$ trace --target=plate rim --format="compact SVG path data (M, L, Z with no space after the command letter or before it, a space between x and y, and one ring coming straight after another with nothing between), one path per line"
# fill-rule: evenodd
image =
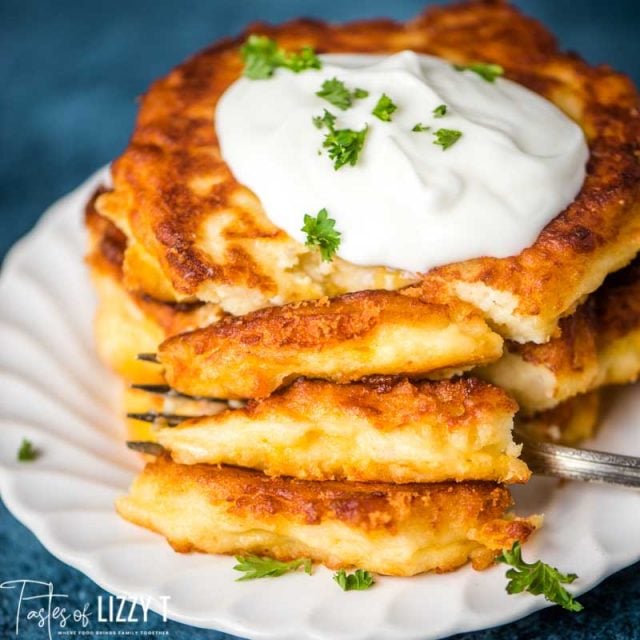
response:
M0 494L10 513L36 536L39 541L54 557L81 572L101 588L110 593L122 593L107 582L104 572L94 566L86 555L69 553L54 535L50 535L45 524L46 515L30 509L23 504L11 488L12 469L0 464ZM32 228L12 245L4 258L0 272L0 283L10 278L19 256L27 252L37 236L42 234L58 219L71 215L68 205L81 194L89 193L99 184L108 182L108 165L99 169L77 187L48 207ZM447 627L445 634L429 635L428 629L421 631L407 629L405 635L393 637L406 639L443 638L452 634L477 631L501 626L514 622L552 605L541 598L528 597L522 604L504 610L502 614L480 623L465 623L464 618ZM232 620L229 611L214 620L212 615L207 621L194 619L175 610L169 610L169 619L198 628L213 629L245 638L279 639L283 638L278 629L259 629L248 626L238 619ZM634 554L627 554L626 559L608 557L605 570L587 584L573 590L574 595L579 596L594 588L612 574L640 560L640 546ZM310 630L296 626L288 630L287 638L301 637ZM323 634L304 637L325 638ZM152 604L151 609L159 613L158 609ZM364 639L373 636L357 636ZM6 420L0 413L0 420Z

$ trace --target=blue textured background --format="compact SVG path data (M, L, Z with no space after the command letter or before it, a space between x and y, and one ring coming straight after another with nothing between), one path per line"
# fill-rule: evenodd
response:
M145 0L80 2L72 0L0 0L0 259L14 241L32 226L46 206L79 184L85 177L118 154L125 147L136 110L135 99L153 79L167 72L174 64L218 37L240 30L247 22L257 19L278 21L304 14L337 21L354 18L386 15L405 20L425 6L424 0ZM593 63L606 62L630 75L640 84L640 3L636 0L585 1L553 0L521 0L515 3L550 26L566 48L577 50ZM516 638L583 639L640 639L640 565L633 566L611 578L582 598L587 611L573 616L552 608L500 629L459 636L459 640L479 640ZM13 519L0 502L0 581L27 577L54 582L58 591L70 594L75 602L94 601L101 590L83 575L61 563L45 551L32 534ZM168 630L170 639L220 640L229 636L173 623L163 624L157 615L148 626L132 625L127 628ZM0 591L0 640L14 638L11 600ZM19 636L28 640L44 636L24 631ZM122 631L123 624L111 627Z

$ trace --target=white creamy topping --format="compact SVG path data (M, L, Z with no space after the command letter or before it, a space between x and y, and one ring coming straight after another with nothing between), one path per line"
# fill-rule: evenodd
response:
M435 266L483 256L504 257L514 255L533 243L545 225L572 201L583 183L588 149L581 129L550 102L514 82L499 78L491 84L472 71L458 72L448 61L407 51L390 56L350 55L322 55L323 68L297 74L280 68L269 80L238 79L224 94L218 105L215 119L222 155L237 179L257 195L271 221L303 244L307 237L301 230L304 214L315 215L325 207L343 237L336 255L358 265L381 265L421 273ZM368 125L365 144L356 165L335 169L322 144L327 131L314 127L312 117L322 115L325 108L337 117L335 127L359 130ZM316 95L324 80L336 77L350 89L360 88L370 92L367 98L354 100L351 108L343 111ZM390 122L383 122L371 113L383 92L398 106ZM463 136L447 150L435 144L434 132L440 128L459 130ZM435 118L432 111L441 104L448 106L445 117ZM430 131L412 132L416 122L432 127Z

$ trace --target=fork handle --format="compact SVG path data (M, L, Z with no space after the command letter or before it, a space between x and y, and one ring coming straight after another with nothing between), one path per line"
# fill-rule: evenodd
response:
M607 483L632 487L640 487L640 458L586 449L579 449L548 443L540 443L523 437L523 444L522 457L534 473L572 480Z

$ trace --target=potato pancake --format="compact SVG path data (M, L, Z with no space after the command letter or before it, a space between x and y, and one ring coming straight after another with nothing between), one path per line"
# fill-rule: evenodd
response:
M571 314L584 296L598 288L608 273L624 267L640 249L640 115L638 95L629 79L605 66L592 67L575 55L561 52L553 38L537 21L524 17L514 8L502 2L470 2L431 9L408 23L379 20L337 25L303 19L278 26L254 24L250 32L267 35L291 51L309 45L321 53L392 53L407 49L444 58L459 64L487 61L501 65L509 78L549 99L582 127L591 150L586 179L575 201L550 222L532 245L518 255L506 258L479 258L436 268L425 274L406 273L380 266L360 267L339 259L323 264L316 252L289 237L269 220L254 194L235 180L221 155L213 121L219 96L243 73L239 48L247 35L221 41L187 61L153 85L142 101L135 130L127 149L112 167L114 189L98 198L97 208L125 233L129 241L124 258L125 288L168 301L208 301L237 316L267 306L363 290L399 288L415 282L428 303L434 284L479 308L504 337L520 342L545 342L555 333L559 318Z
M443 483L398 485L377 483L314 482L284 478L270 478L259 472L223 466L203 465L178 465L165 458L149 463L134 482L128 495L117 500L117 510L125 519L163 534L176 551L236 554L261 554L284 560L306 557L332 568L354 567L389 575L409 576L427 571L450 571L471 560L475 568L487 568L500 551L518 541L524 542L540 523L540 517L516 518L505 514L513 502L507 489L492 482Z
M463 379L413 383L405 379L379 377L365 382L343 385L311 380L299 380L283 391L263 400L251 401L245 408L227 410L212 416L188 421L177 427L159 429L156 437L176 462L184 464L204 463L233 465L261 470L270 476L289 476L304 479L397 482L438 482L448 480L491 480L501 482L525 482L530 475L525 463L518 459L520 447L513 442L511 434L517 404L502 390L477 380Z
M326 379L344 384L370 375L397 375L420 376L443 369L464 369L497 359L502 353L502 340L469 304L434 304L397 292L376 290L342 295L337 297L268 308L239 317L226 317L213 325L171 338L160 346L158 356L165 369L165 375L171 387L190 395L237 399L265 397L281 386L301 376Z

